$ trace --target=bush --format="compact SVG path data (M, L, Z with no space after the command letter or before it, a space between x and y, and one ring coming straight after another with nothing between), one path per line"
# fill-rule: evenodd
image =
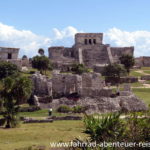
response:
M90 72L88 70L88 68L87 68L82 64L73 64L71 70L73 72L76 74L82 74L86 72Z
M72 111L72 109L66 105L62 105L58 107L57 111L61 113L67 113Z
M31 71L28 73L32 74L35 74L36 71Z
M18 72L18 68L15 64L9 63L11 62L0 61L0 79L6 78L6 77L17 74Z
M5 123L5 119L3 118L1 119L0 120L0 126L3 126Z
M86 107L81 106L77 105L79 106L74 106L72 110L73 113L84 113L86 109L84 108Z

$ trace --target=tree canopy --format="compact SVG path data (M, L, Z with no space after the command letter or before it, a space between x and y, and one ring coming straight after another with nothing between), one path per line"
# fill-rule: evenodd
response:
M89 71L88 70L83 64L73 64L71 70L72 71L77 74L81 74Z
M122 65L123 64L128 74L130 73L130 69L134 66L135 62L134 57L130 55L123 55L120 57L120 61Z
M32 67L37 69L43 74L45 70L46 73L47 70L51 70L52 68L51 62L50 61L48 57L44 56L35 56L34 58L33 56L32 63Z
M126 74L126 71L122 65L114 63L115 64L109 64L109 65L104 67L104 69L102 73L103 76L112 77L116 77L120 78L122 76Z
M17 74L19 72L18 67L14 64L10 63L12 62L0 61L0 79L2 79L11 75Z
M2 104L4 108L3 116L6 122L6 128L8 128L15 127L17 124L17 115L19 108L18 104L24 100L27 100L31 94L32 90L32 85L30 79L26 77L19 77L16 79L10 77L6 77L8 78L3 79L2 84L2 88L0 92L0 96L2 99Z

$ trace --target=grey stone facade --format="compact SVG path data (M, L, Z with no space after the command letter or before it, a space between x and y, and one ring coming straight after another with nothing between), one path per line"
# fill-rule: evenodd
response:
M150 67L150 57L148 56L141 56L143 57L139 57L135 58L135 66L144 67Z
M7 61L12 63L16 65L21 69L22 65L23 66L29 67L29 59L25 58L27 59L20 59L18 58L19 52L19 48L15 48L5 47L0 47L0 61Z
M0 47L0 60L9 60L14 59L12 60L18 59L19 48L12 48Z
M119 62L119 57L123 55L124 54L128 54L133 56L134 48L135 47L110 47L110 45L108 44L103 44L103 34L101 33L77 33L75 36L75 43L71 48L63 47L51 47L48 49L49 55L49 57L52 61L56 69L57 68L62 69L64 64L66 66L75 63L81 63L85 65L90 68L94 68L98 66L100 66L98 67L104 66L110 63Z
M91 96L89 97L102 96L110 96L112 91L110 90L104 89L105 83L100 74L98 73L84 73L83 75L69 74L53 74L53 77L50 79L45 76L42 75L38 73L32 76L32 78L34 85L34 94L38 96L51 96L54 98L66 96L77 93L76 94L81 96L84 97Z

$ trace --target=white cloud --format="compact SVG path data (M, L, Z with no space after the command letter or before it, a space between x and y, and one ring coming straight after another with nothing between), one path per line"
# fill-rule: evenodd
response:
M58 45L65 46L72 46L74 43L74 36L75 34L80 32L80 33L84 31L80 31L75 28L71 26L69 26L67 27L62 30L56 29L58 28L53 28L52 44L52 45L56 45L60 46Z
M41 47L46 47L50 45L51 43L51 39L49 38L37 35L30 31L26 30L18 30L12 26L5 25L1 23L0 24L0 46L13 47L17 47L21 49L21 51L20 55L28 55L30 57L37 54L37 50Z
M28 55L30 57L36 55L39 48L44 48L46 53L47 53L47 49L52 45L58 45L69 46L73 45L74 41L74 36L77 32L81 32L75 28L71 26L69 26L61 30L55 28L52 30L53 34L52 37L46 37L39 35L27 30L19 30L12 26L10 26L0 23L0 46L13 47L21 48L20 49L20 56L24 55Z
M130 32L121 30L116 28L111 28L113 29L109 29L104 35L104 39L105 43L110 43L111 45L118 46L134 46L135 48L135 56L150 56L150 32L148 31L138 31Z
M24 55L28 55L30 57L36 55L39 48L44 48L47 54L47 51L48 47L53 46L72 46L74 43L74 35L79 32L83 32L84 31L80 31L75 28L71 26L69 26L61 30L55 28L51 31L54 33L49 37L46 37L39 35L27 30L19 30L12 26L10 26L0 23L0 46L12 47L16 47L20 48L20 56ZM135 56L146 56L150 55L150 32L148 31L138 31L130 32L121 30L117 28L112 28L105 32L104 35L104 42L112 45L113 46L135 46Z

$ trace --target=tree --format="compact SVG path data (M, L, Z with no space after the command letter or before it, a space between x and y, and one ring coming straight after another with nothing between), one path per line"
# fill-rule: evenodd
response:
M52 68L51 62L50 61L48 57L44 56L35 56L34 58L33 56L32 63L32 67L37 69L41 72L40 73L44 74L43 73L45 70L45 75L47 70L51 70Z
M104 69L102 73L103 77L104 75L106 80L108 77L108 79L113 77L114 78L116 79L115 83L117 83L117 87L119 85L120 81L120 77L125 75L126 74L126 70L125 70L124 66L123 66L119 64L113 63L115 64L109 64L109 65L104 67Z
M120 61L122 65L123 64L129 76L130 70L134 65L135 63L134 57L130 55L123 55L120 57Z
M2 79L11 75L17 74L19 71L17 66L16 65L9 62L4 61L0 61L0 79Z
M38 51L38 53L42 56L44 56L44 49L40 48Z
M109 65L104 67L104 69L102 73L103 76L111 77L115 77L119 78L124 75L125 75L126 71L122 65L114 63L115 64L109 64Z
M72 71L76 74L81 74L89 71L88 70L83 64L82 64L73 64L71 70Z
M32 90L32 81L27 77L20 77L16 79L15 82L13 89L13 93L12 93L17 101L17 104L21 104L27 102L27 99L31 96Z
M0 95L3 101L4 112L2 113L4 114L3 116L5 120L6 124L6 126L4 127L8 128L15 127L17 124L17 116L19 109L18 101L22 101L21 100L26 98L27 99L30 95L32 90L28 83L31 81L28 81L27 77L19 77L18 79L14 79L10 77L8 77L4 79L2 83L3 84L3 88L1 90Z

